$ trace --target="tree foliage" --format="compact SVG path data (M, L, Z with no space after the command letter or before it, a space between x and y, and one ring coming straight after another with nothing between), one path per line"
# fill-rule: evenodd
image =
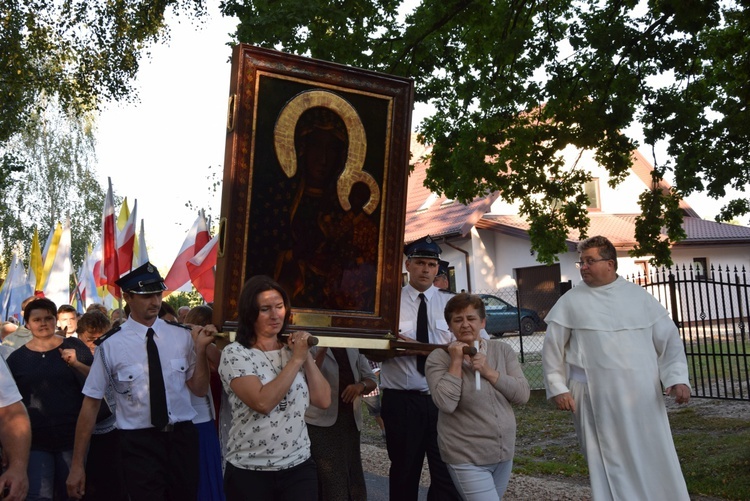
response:
M38 112L43 95L57 96L62 108L70 112L85 113L95 109L108 100L124 100L132 98L132 82L138 71L140 58L150 44L169 36L164 14L169 10L176 13L187 12L199 19L205 12L205 0L115 0L4 0L0 9L0 120L0 154L5 157L0 166L0 189L3 180L13 168L21 168L17 158L7 155L6 143L16 134L22 131L33 114Z
M222 12L240 17L236 40L333 61L414 78L417 101L433 103L436 112L420 124L421 141L434 144L426 186L462 202L498 190L507 202L519 202L520 212L531 220L531 242L541 261L551 262L566 249L564 240L570 228L585 232L588 222L583 185L590 175L577 166L564 168L560 152L568 146L594 151L597 161L609 171L613 185L626 176L637 141L632 126L643 131L645 144L655 149L666 144L667 158L655 158L655 182L669 172L675 180L672 190L662 191L656 184L640 198L643 212L637 220L638 255L653 254L659 264L670 263L669 244L684 238L677 199L702 190L715 199L724 196L727 185L743 191L750 180L748 164L750 77L750 18L747 1L623 0L607 2L591 0L558 0L522 2L507 0L340 0L333 3L327 0L223 0ZM748 202L741 199L727 205L721 215L727 219L749 211Z
M0 237L3 260L7 263L14 244L18 242L28 252L34 227L38 229L42 246L47 235L59 222L64 223L68 216L71 222L71 256L76 269L82 262L89 244L97 241L101 231L101 219L105 194L96 177L94 148L95 140L90 116L77 116L66 114L55 101L47 100L43 112L32 114L23 133L16 135L8 144L9 152L23 161L26 166L26 170L11 175L9 185L0 198Z

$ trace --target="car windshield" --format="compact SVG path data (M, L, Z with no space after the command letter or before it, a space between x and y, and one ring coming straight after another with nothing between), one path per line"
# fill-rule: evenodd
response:
M494 310L502 309L506 309L509 305L500 299L493 296L485 296L482 298L484 302L486 307L492 308Z

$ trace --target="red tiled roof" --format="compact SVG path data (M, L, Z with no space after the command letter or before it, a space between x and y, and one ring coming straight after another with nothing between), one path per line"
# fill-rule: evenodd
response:
M687 235L686 239L676 244L677 246L703 244L750 243L750 228L741 226L719 223L686 216L683 221L683 227ZM590 224L587 235L602 235L606 237L618 248L632 248L635 244L635 223L636 215L616 215L596 213L590 215ZM486 215L476 224L478 228L490 229L511 235L527 237L529 223L524 219L516 215ZM568 238L569 245L572 249L574 244L580 240L578 231L572 231Z
M444 196L437 197L428 208L418 211L432 193L424 185L426 174L427 165L420 161L415 164L415 168L409 177L406 210L406 228L404 242L408 243L430 234L434 238L454 236L465 236L482 216L489 210L498 194L493 194L489 196L475 198L470 204L466 205L451 201Z
M429 161L423 162L421 157L431 149L420 145L413 134L411 148L414 171L409 175L406 214L405 244L429 234L435 238L466 235L474 227L492 230L522 238L528 238L529 223L518 215L486 215L499 195L498 191L486 197L477 197L468 205L450 201L443 196L438 197L425 209L417 211L432 194L424 185ZM750 243L750 228L702 220L686 202L681 201L680 207L685 215L683 225L688 237L677 245L685 245L727 243ZM604 235L618 248L632 248L635 244L635 214L610 214L591 212L588 235ZM652 167L637 150L634 155L633 171L646 185L650 187ZM578 232L571 232L568 238L569 247L574 250L579 238ZM664 189L668 189L670 184L663 180L659 185Z

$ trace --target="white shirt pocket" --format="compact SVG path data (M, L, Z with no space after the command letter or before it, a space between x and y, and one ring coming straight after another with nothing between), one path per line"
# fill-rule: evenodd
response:
M436 325L437 335L441 338L435 341L438 343L443 344L450 342L454 339L453 335L450 331L447 321L444 319L436 319Z
M170 363L172 371L171 373L173 377L180 381L185 381L186 373L189 367L188 362L186 358L179 358L177 359L171 359Z
M413 339L416 339L416 335L414 322L410 321L403 321L399 323L399 334L402 336Z
M136 381L139 377L143 375L145 371L141 364L135 364L131 365L128 365L121 368L117 371L117 378L119 382L127 383Z

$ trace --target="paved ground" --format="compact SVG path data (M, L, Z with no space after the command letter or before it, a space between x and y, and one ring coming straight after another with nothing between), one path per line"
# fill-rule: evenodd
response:
M373 473L365 472L365 478L368 497L368 501L388 501L388 478L374 474ZM418 501L425 501L427 498L427 488L420 486L420 491Z

